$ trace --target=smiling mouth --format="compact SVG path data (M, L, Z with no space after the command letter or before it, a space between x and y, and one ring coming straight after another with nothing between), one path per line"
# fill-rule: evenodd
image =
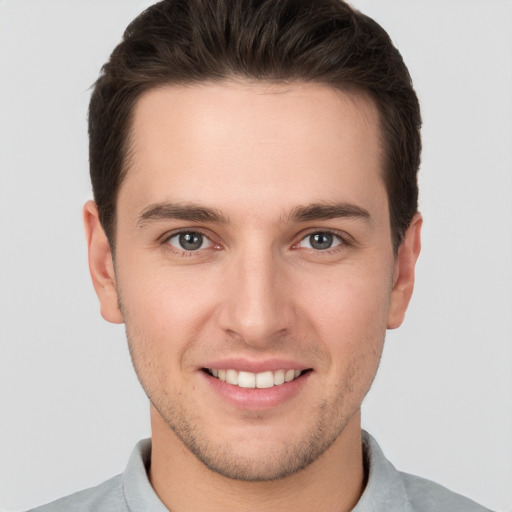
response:
M225 369L205 368L204 371L211 376L229 384L243 388L269 388L282 385L290 382L298 378L311 370L287 369L289 370L281 369L274 371L267 371L259 373L255 373L243 371L238 371L234 369Z

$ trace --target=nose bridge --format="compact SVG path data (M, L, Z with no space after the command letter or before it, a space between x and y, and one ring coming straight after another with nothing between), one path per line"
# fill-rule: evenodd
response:
M286 330L290 320L286 292L284 285L285 277L282 261L269 246L251 244L238 251L230 263L230 267L227 277L229 281L226 287L222 315L222 327L226 330L239 336L249 345L258 346L264 346Z

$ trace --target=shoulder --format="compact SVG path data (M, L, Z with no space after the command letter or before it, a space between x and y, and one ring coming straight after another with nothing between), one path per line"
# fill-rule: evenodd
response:
M130 457L125 471L121 474L106 481L98 486L81 491L27 512L128 512L132 510L141 510L149 512L163 512L167 510L158 498L150 484L147 474L151 456L151 439L143 439L135 446Z
M59 499L53 502L31 510L29 512L104 512L129 512L124 495L122 474L110 479L95 487L90 488Z
M488 509L459 494L455 493L436 483L421 477L398 471L385 456L376 441L364 430L362 434L364 459L368 474L368 481L364 492L358 504L353 512L369 512L377 510L392 510L396 512L490 512Z
M407 496L414 512L430 512L434 511L443 512L490 512L488 509L461 495L449 490L441 485L421 477L405 473L399 473L401 477Z

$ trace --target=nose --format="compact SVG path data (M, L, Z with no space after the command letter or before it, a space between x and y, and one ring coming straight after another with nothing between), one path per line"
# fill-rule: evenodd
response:
M263 348L267 347L283 336L290 329L293 317L292 291L284 263L270 250L257 252L248 250L238 255L230 262L226 277L224 289L221 293L223 297L219 319L220 327L230 335L240 339L246 344L255 348Z

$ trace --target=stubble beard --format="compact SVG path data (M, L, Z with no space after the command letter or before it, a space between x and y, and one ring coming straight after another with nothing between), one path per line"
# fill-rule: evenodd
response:
M274 481L286 478L308 467L328 450L340 436L354 414L359 411L362 400L372 385L375 372L360 397L351 396L351 400L346 400L347 391L351 395L354 374L358 373L359 365L355 364L348 372L343 383L339 383L338 388L342 391L318 404L315 411L305 411L305 416L315 417L316 421L301 437L282 444L279 449L273 449L271 454L246 455L241 453L227 443L217 443L208 432L208 427L204 421L185 408L177 397L171 396L161 381L154 386L150 385L152 376L158 375L157 364L158 359L151 355L151 345L140 339L136 350L129 332L127 323L125 323L126 333L130 355L138 379L153 406L169 428L181 442L185 448L210 470L228 479L250 482ZM380 360L380 352L376 359L376 373ZM126 313L120 300L119 303L126 321Z
M274 481L286 478L306 468L321 456L336 440L341 434L350 418L344 418L335 428L324 415L318 416L316 423L302 439L284 444L272 451L271 456L267 453L263 454L258 450L254 450L258 455L248 455L239 451L233 445L216 443L204 429L204 425L199 428L187 412L183 411L181 406L176 406L170 401L158 404L149 396L150 401L167 425L187 449L202 463L212 471L224 477L234 480L252 482ZM331 405L325 403L319 408L329 410Z
M304 411L305 416L317 418L315 422L303 433L301 438L290 440L269 451L255 449L241 452L235 444L217 442L212 436L205 421L183 405L178 397L172 396L167 389L158 382L151 382L150 375L155 376L154 359L144 350L135 350L127 329L128 343L133 364L139 381L153 406L169 428L187 449L191 453L210 470L229 479L251 482L275 481L288 477L306 468L319 458L328 450L341 434L358 407L350 407L343 403L343 397L336 399L326 400L318 405L316 412ZM256 416L251 419L258 422L261 418ZM350 414L339 413L348 409Z

